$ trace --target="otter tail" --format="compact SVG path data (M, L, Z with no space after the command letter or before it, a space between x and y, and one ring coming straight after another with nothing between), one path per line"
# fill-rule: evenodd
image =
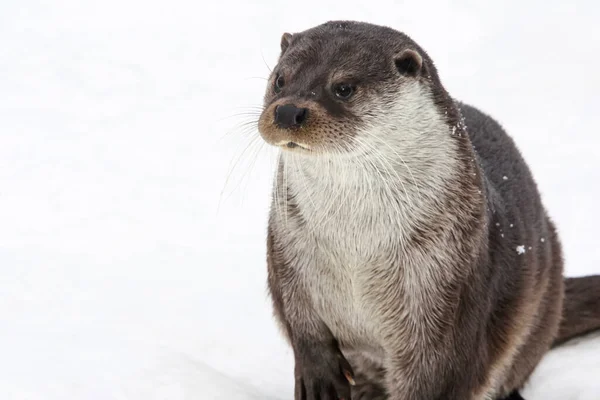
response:
M575 337L600 329L600 275L594 275L588 276L565 279L565 297L563 307L563 315L558 335L553 344L553 348Z

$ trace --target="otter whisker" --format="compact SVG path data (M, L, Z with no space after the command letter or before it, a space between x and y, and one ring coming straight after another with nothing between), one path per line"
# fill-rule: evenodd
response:
M242 115L254 115L258 116L262 113L263 109L262 107L252 108L244 107L242 108L238 108L239 111L236 112L232 114L229 114L220 118L220 120L223 120L233 118Z
M252 120L252 121L257 123L258 125L258 120L261 114L257 111L248 112L250 111L246 112L242 112L234 114L231 115L223 119L235 118L246 117L251 116L257 118Z
M269 66L264 57L264 55L261 49L261 57L265 66L266 66L270 73L274 72L272 70Z
M245 169L243 174L241 178L240 179L240 183L244 180L245 176L249 176L252 172L255 166L261 152L261 151L265 149L265 147L266 143L260 139L259 144L250 156L250 160L249 165ZM247 187L247 182L246 184L246 189Z
M257 121L263 111L263 107L254 106L256 107L242 107L234 108L234 110L239 110L239 111L216 118L216 121L220 122L236 118L250 116L256 117Z
M251 147L259 140L259 136L253 136L243 150L238 156L237 158L234 158L233 163L230 167L228 172L222 189L220 193L219 200L217 208L217 212L220 208L222 201L227 200L234 190L235 192L235 187L225 199L223 199L223 196L231 178L234 171L238 166L240 161Z
M236 124L225 132L218 140L219 143L234 134L239 134L243 136L246 136L252 133L258 133L258 119L253 119L245 121Z
M241 122L237 124L230 130L226 132L226 135L229 135L233 133L237 133L246 134L250 132L257 133L258 133L258 121L256 120L249 120L247 121Z

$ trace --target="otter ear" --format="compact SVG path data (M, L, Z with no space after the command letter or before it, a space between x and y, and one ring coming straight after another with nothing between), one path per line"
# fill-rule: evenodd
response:
M416 51L411 49L405 49L400 55L395 58L394 62L397 69L402 75L414 77L418 76L421 71L423 64L423 59L421 55Z
M292 34L286 32L282 35L280 44L281 50L282 53L286 51L289 46L290 42L292 38Z

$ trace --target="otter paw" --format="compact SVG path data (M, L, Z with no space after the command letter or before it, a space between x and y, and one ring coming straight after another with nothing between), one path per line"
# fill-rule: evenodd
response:
M296 351L295 378L295 400L351 400L351 390L350 386L355 384L354 379L354 374L350 365L339 350L336 345L314 345L308 346L303 346Z
M519 390L515 390L507 397L505 397L498 400L524 400L523 398L518 391Z

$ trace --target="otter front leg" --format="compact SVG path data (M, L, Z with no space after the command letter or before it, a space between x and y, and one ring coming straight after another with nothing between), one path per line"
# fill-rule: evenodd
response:
M299 288L292 288L288 286L281 299L282 309L277 312L287 330L288 337L294 351L295 363L295 400L336 400L340 399L349 400L351 395L350 382L354 382L353 371L350 365L341 352L337 342L325 324L317 318L307 305L298 298Z
M353 374L351 366L342 354L335 340L324 341L320 340L316 341L304 338L299 338L293 341L295 360L295 400L336 400L340 399L351 400L351 391L349 382L353 382Z
M310 299L305 291L300 277L296 270L277 247L270 231L268 241L268 284L274 307L275 315L293 349L295 358L295 400L336 400L340 399L349 400L351 395L350 382L354 382L352 368L341 352L337 342L330 330L314 311Z

